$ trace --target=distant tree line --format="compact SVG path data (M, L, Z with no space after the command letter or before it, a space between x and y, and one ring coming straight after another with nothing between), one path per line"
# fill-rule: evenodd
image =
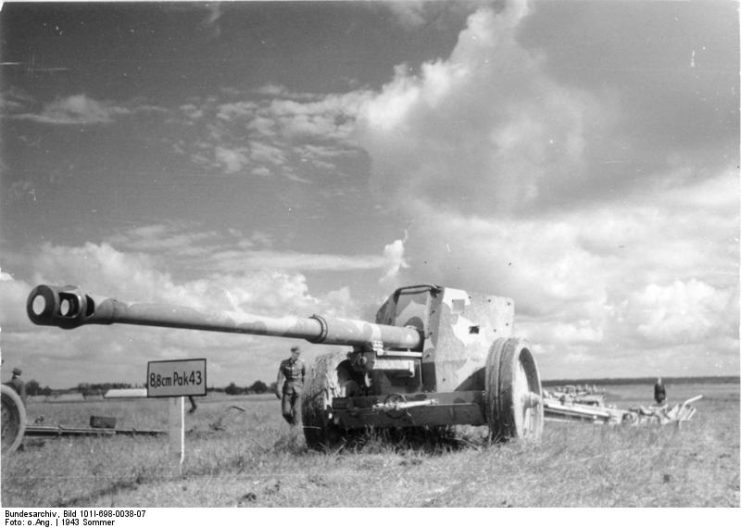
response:
M42 388L38 381L32 379L26 382L26 395L31 396L50 396L54 394L73 393L81 393L86 396L97 395L104 395L109 389L145 388L147 384L134 384L122 382L80 383L75 387L64 389L51 389L48 385ZM652 385L656 380L656 376L635 378L595 378L542 380L542 386L547 387L570 385L594 385L601 386L635 384L643 384ZM254 394L262 394L268 392L276 392L276 383L267 384L259 379L248 386L241 387L232 381L225 387L208 387L206 392L223 392L229 395ZM687 377L671 377L663 376L664 384L708 383L741 383L740 376L709 376Z
M48 385L42 388L38 382L34 378L25 383L26 395L29 396L49 396L52 394L52 390Z
M262 381L258 380L253 383L252 385L244 387L239 387L233 382L229 383L224 390L225 393L229 395L250 394L262 394L271 391L275 391L276 384L274 381L272 384L268 385Z
M129 383L119 382L106 382L102 383L79 383L76 391L86 396L91 395L104 395L109 389L126 389L133 388L133 385Z

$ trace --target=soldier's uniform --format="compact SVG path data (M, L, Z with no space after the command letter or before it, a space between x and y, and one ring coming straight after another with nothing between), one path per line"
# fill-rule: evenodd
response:
M666 398L666 391L665 387L661 378L658 378L656 383L654 386L654 398L657 404L662 405Z
M279 368L277 388L282 401L282 415L287 422L292 425L297 425L300 421L301 396L303 392L303 386L305 375L305 366L303 361L299 358L292 357L281 362Z
M19 368L14 368L12 377L9 381L5 383L6 385L12 387L21 399L24 404L26 402L26 398L25 383L19 378L22 372Z

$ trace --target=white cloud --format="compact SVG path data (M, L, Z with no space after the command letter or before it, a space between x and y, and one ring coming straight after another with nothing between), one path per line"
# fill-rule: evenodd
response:
M274 99L264 113L273 117L278 123L283 133L286 138L299 138L303 140L320 139L325 141L329 139L341 142L346 141L353 129L354 119L365 102L369 94L363 91L339 95L329 95L315 101L300 101L289 99Z
M394 79L362 108L358 121L357 142L368 151L374 161L374 180L378 188L419 196L430 202L471 214L490 216L534 209L558 196L573 194L588 176L582 169L585 138L606 126L610 115L594 97L575 89L567 89L550 80L543 70L541 57L519 45L516 37L518 25L527 13L526 6L513 4L498 14L489 9L481 9L469 17L467 28L460 34L455 48L448 59L423 64L419 76L402 66L397 67Z
M267 266L277 269L383 269L382 282L395 282L403 272L437 283L514 297L521 331L535 341L548 369L568 369L558 358L573 357L586 369L631 371L630 362L640 361L641 346L651 345L680 370L700 366L685 352L703 340L721 355L738 346L738 331L726 322L737 315L738 249L738 182L734 168L697 178L690 166L677 159L659 169L635 172L636 164L618 164L605 171L604 160L624 159L631 151L613 151L621 145L604 139L622 126L620 100L614 93L592 93L555 81L548 73L544 57L522 45L517 37L530 10L525 2L514 2L499 10L483 7L470 16L449 58L427 62L416 69L399 64L389 82L377 93L362 91L324 97L294 93L280 86L265 86L256 105L208 102L223 123L204 145L217 140L224 149L238 149L255 143L267 148L244 151L256 171L269 172L300 159L328 172L338 158L364 148L372 161L372 184L379 197L397 209L403 222L412 222L412 237L386 245L383 257L289 254L252 248L250 252L226 250L213 252L214 268L226 273ZM421 24L428 15L423 4L397 8L410 24ZM682 297L694 299L696 309L675 313L665 305ZM707 322L725 320L719 327ZM692 322L692 332L681 325Z
M251 118L257 114L259 107L256 103L249 101L245 101L243 102L227 103L219 106L217 110L216 117L221 120L228 121L240 118Z
M726 332L728 320L739 311L731 306L733 292L729 290L719 290L695 278L686 282L678 280L667 286L651 284L641 291L633 294L627 302L626 316L630 324L635 325L637 332L647 342L654 345L664 345L698 343Z
M29 376L53 387L71 386L81 381L108 380L136 381L142 377L148 360L187 357L205 357L220 375L211 376L211 383L222 386L233 380L246 384L257 379L270 382L275 375L274 367L290 343L283 339L119 325L83 328L72 331L33 326L25 316L25 300L32 286L3 272L0 276L0 323L3 327L3 357L11 363L29 368ZM81 246L55 246L45 243L32 258L33 285L41 283L56 285L77 284L89 293L126 301L155 302L187 306L206 311L232 311L277 317L286 315L307 316L317 312L332 317L357 317L359 308L347 287L317 295L311 293L304 274L296 271L272 269L226 272L211 270L209 275L194 279L176 279L167 270L167 259L138 253L124 253L105 243L99 244L88 243ZM171 232L171 227L152 226L137 230L143 239ZM325 349L307 345L309 359ZM328 266L339 264L330 256Z
M407 274L425 278L429 282L512 297L515 301L517 334L528 337L543 353L541 364L545 376L592 375L631 375L631 368L648 376L661 367L660 357L677 374L712 373L707 354L725 368L737 368L738 332L738 211L735 207L737 181L731 170L681 191L647 193L641 201L616 204L609 208L576 209L542 217L508 218L471 216L441 209L421 201L404 204L411 217L426 220L412 224L412 236L405 248L412 264ZM576 353L591 360L579 364L583 371L573 372L564 358ZM644 356L646 349L662 352L648 360ZM712 208L694 207L695 202L712 202ZM690 346L704 350L703 354L689 353Z
M412 30L419 30L424 26L425 28L437 25L440 19L445 19L447 14L454 13L467 13L473 8L492 3L491 0L468 0L464 2L437 2L425 0L393 0L382 3L383 8L389 9L394 16L394 21L403 27ZM379 3L370 3L375 7Z
M277 85L262 88L259 101L224 102L211 97L181 107L182 122L196 131L196 138L178 148L195 162L236 174L300 176L288 169L300 159L327 171L340 159L364 148L371 157L374 188L404 224L413 220L410 237L387 244L382 255L309 254L276 250L257 237L233 233L228 244L215 235L184 234L170 227L150 226L134 236L107 244L66 247L44 246L33 264L40 281L79 281L99 292L146 300L153 298L199 306L280 314L295 311L354 316L359 311L347 287L321 295L311 294L303 271L378 270L389 283L403 274L429 282L514 297L517 331L534 341L544 377L647 374L666 367L675 373L712 373L725 368L738 369L738 180L734 162L721 173L699 175L677 159L669 169L636 171L634 165L604 173L588 159L601 149L622 114L618 98L597 96L556 82L547 73L543 57L519 44L518 32L528 11L524 4L510 4L503 10L481 9L471 16L450 57L423 64L418 73L402 65L378 94L365 91L325 96L294 93ZM237 366L246 342L254 355L268 348L259 341L218 335L114 331L142 348L141 357L207 349L232 358L221 365ZM105 107L81 103L76 106L59 104L54 114L60 119L105 118ZM191 257L198 246L190 271L207 278L192 279L169 275L166 256ZM14 336L49 360L49 334ZM62 356L90 354L81 348L77 337L59 351ZM28 285L6 285L14 299ZM408 12L421 22L422 12ZM621 160L632 151L616 153ZM107 348L102 338L95 345Z
M285 152L281 149L266 143L257 141L251 141L249 144L249 156L254 163L269 164L275 166L282 166L287 162Z
M167 113L166 109L159 106L148 104L142 98L136 98L125 103L116 103L112 101L103 101L97 100L85 94L77 94L66 97L60 97L49 103L45 103L39 112L29 112L28 109L36 105L34 101L27 99L13 109L19 111L11 115L12 118L27 120L50 125L88 125L111 124L121 117L136 114L158 113L163 114ZM187 104L183 111L194 111Z
M211 242L217 236L215 232L209 232L197 231L190 225L179 226L173 225L156 224L147 225L120 232L113 236L109 237L108 241L113 247L130 252L143 252L153 255L166 253L175 258L196 257L204 258L211 252ZM238 235L233 236L237 238L242 238Z
M426 20L424 10L425 2L419 1L408 0L406 1L402 1L390 2L387 4L389 9L395 14L397 20L401 25L412 28L418 27L424 24Z
M245 165L249 163L249 159L245 154L245 153L239 150L225 148L217 145L214 149L214 158L216 163L224 168L224 171L228 174L239 172Z
M31 289L30 285L23 281L14 279L10 274L0 271L0 326L7 334L8 330L27 327L30 326L25 309L27 296Z
M140 299L148 301L154 300L161 288L166 290L173 284L169 274L156 271L154 264L155 260L149 256L141 253L121 253L107 243L99 244L87 243L82 246L57 246L45 243L32 258L33 283L47 283L59 285L71 284L84 285L88 288L106 293L106 289L113 288L113 294L117 295L122 292Z
M404 260L405 244L407 238L406 230L404 239L398 239L384 247L383 255L385 260L383 276L380 278L379 283L386 285L397 283L401 270L409 267L409 264Z
M98 101L83 94L79 94L59 99L45 105L42 111L38 114L21 114L16 117L31 120L41 123L63 125L87 125L112 123L117 116L130 114L132 110L104 101Z
M261 177L279 174L291 180L306 183L313 181L305 173L307 167L325 174L335 173L339 161L359 155L352 138L356 116L370 94L363 91L337 95L296 94L280 86L269 85L252 94L261 97L255 101L221 102L213 97L181 106L182 123L190 129L195 128L198 134L189 146L176 141L175 150L179 153L188 154L193 162L212 168L218 168L228 175L241 173Z
M263 311L273 315L284 312L292 313L322 309L347 316L358 312L347 288L327 293L329 301L310 295L303 271L338 271L382 269L389 263L388 247L385 255L363 255L353 256L283 252L266 249L255 249L256 244L265 245L271 242L258 232L237 250L222 250L223 239L214 240L215 234L172 235L178 231L171 227L155 225L134 230L117 238L115 244L144 251L123 252L106 243L97 244L87 243L82 246L59 246L44 244L32 258L33 283L66 284L80 285L93 293L146 302L164 302L187 305L209 310L230 309L241 311ZM3 274L1 284L9 292L30 291L30 287ZM169 269L174 259L200 278L175 277ZM195 256L183 250L195 240L202 250ZM161 236L162 246L152 248L148 242ZM209 273L200 273L200 266L204 266Z
M169 262L178 262L192 273L207 275L212 273L233 274L265 270L300 271L345 271L387 269L391 266L400 266L395 257L388 254L388 245L383 255L366 254L352 255L317 253L304 253L274 249L272 237L266 233L257 231L247 236L236 230L229 230L224 233L213 231L201 231L191 224L173 225L156 224L130 229L109 238L108 244L102 244L100 253L106 253L106 247L121 258L146 258L148 268L167 269ZM42 253L46 255L58 252L50 245ZM81 248L71 248L71 254L77 254ZM70 270L64 267L64 273Z
M386 266L387 261L384 257L373 255L361 255L353 256L326 254L311 254L285 251L253 250L243 251L225 250L214 253L211 260L215 270L232 273L241 270L269 269L315 271L346 271L376 269Z
M411 238L403 250L412 265L406 274L425 277L425 281L514 297L518 332L529 337L543 353L544 375L631 375L643 369L650 372L666 361L675 372L707 371L707 356L687 353L705 344L720 364L738 366L738 328L727 321L738 319L738 177L733 167L698 177L690 166L674 163L638 174L606 171L594 163L595 152L612 144L604 142L620 121L619 97L596 95L554 81L548 74L543 57L519 44L518 33L529 10L525 3L513 3L499 12L482 8L472 15L449 58L424 64L416 76L405 66L397 67L392 80L360 109L356 139L372 158L373 182L378 194L391 195L403 221L412 223ZM694 307L680 312L666 306L683 298ZM658 354L647 361L642 355L646 345ZM569 370L576 364L585 371ZM648 319L635 319L639 312Z
M187 103L189 104L181 105L180 109L185 116L190 120L194 121L202 118L204 114L203 110L202 110L192 103Z

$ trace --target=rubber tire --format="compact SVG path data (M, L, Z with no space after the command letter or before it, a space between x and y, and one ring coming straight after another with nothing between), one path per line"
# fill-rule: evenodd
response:
M328 419L326 409L330 408L333 398L345 396L345 380L341 380L342 369L339 364L346 360L347 354L342 352L332 352L318 357L310 370L304 385L304 392L302 400L302 417L303 429L307 447L316 450L326 450L331 449L342 443L345 431Z
M542 403L542 390L540 378L535 360L526 341L519 338L502 338L495 341L490 350L485 368L486 384L486 413L492 439L496 441L515 439L538 441L542 438L544 419L544 407ZM528 393L536 394L540 402L533 404L524 404Z
M2 454L7 454L11 453L17 449L23 441L26 425L26 412L25 407L20 397L12 388L5 385L1 385L2 427Z

